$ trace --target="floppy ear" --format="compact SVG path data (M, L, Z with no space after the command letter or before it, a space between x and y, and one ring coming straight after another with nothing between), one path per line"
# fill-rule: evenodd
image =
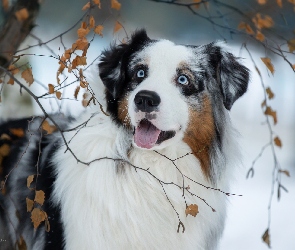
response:
M126 76L126 70L128 62L128 58L134 53L144 46L150 40L147 35L145 30L139 30L133 34L129 42L125 44L121 44L116 46L111 46L110 49L104 51L101 56L99 65L99 74L101 79L107 90L112 96L115 99L117 99L121 91L122 91Z
M223 47L213 43L208 45L208 49L210 52L210 57L209 62L213 70L212 75L215 76L220 87L223 97L223 103L226 109L230 110L234 102L246 92L248 86L249 78L249 71L246 67L239 63L237 58L232 54L226 51L225 51Z

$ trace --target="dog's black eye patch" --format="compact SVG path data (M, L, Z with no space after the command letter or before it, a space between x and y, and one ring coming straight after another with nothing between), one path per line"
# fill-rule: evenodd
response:
M148 77L148 72L149 74L148 67L149 66L141 64L139 65L138 65L132 70L130 74L133 81L134 82L138 84L142 82L142 81Z

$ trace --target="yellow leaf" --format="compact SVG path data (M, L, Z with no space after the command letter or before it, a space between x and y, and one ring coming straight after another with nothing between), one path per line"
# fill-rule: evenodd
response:
M265 58L261 58L261 59L267 67L272 74L274 74L274 67L272 63L271 64L271 59L266 57Z
M267 108L266 106L266 109L264 113L264 114L272 117L274 121L274 124L278 123L277 122L277 118L276 111L272 110L272 108L268 106Z
M116 0L111 0L111 8L118 10L120 10L121 6L121 4Z
M55 93L57 98L60 100L62 95L63 94L59 91L58 91Z
M292 39L288 41L287 42L289 48L289 50L292 54L295 50L295 39Z
M41 223L41 222L45 221L46 217L47 219L47 215L44 211L39 208L34 208L31 213L31 219L33 223L35 229L38 228Z
M30 186L34 179L34 175L31 175L27 177L27 186L30 190Z
M39 190L35 192L35 197L34 201L42 206L44 203L45 199L45 195L44 191L40 190Z
M53 125L50 125L48 121L46 120L44 121L43 121L42 125L42 129L46 131L48 133L46 134L51 134L58 129Z
M27 9L25 8L23 8L15 12L15 17L16 15L17 20L21 22L26 20L27 18L28 20L29 14L29 13Z
M118 32L121 28L122 29L123 26L122 26L120 22L116 21L114 28L114 33Z
M34 205L34 201L28 198L26 198L27 212L31 212L33 209Z
M94 32L102 37L103 37L102 30L103 32L104 26L103 25L99 25L95 27Z
M271 87L267 87L266 89L266 93L267 93L269 99L273 99L275 95L274 94L270 88Z
M192 204L188 206L187 207L185 211L186 216L189 214L195 217L197 217L195 216L199 213L198 209L198 205L194 204Z
M21 76L29 85L29 86L34 82L33 73L32 75L32 70L33 69L29 68L25 70L24 70L21 75Z
M49 94L53 94L54 92L54 85L52 84L48 84L48 92Z
M274 139L274 142L276 146L281 147L282 147L282 143L279 137L277 135Z
M90 8L90 2L88 2L83 6L82 10L85 11L85 10Z

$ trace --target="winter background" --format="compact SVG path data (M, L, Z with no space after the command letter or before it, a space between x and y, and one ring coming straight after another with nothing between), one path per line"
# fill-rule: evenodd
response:
M245 65L250 68L252 73L248 92L236 102L231 111L232 122L240 133L239 141L243 156L243 166L237 167L236 179L232 181L231 192L243 195L239 197L229 197L228 217L224 234L220 246L220 250L265 250L269 248L262 241L262 235L267 228L268 220L268 208L271 190L273 165L275 164L269 147L255 165L255 174L253 178L246 179L246 175L253 161L260 152L262 147L269 141L269 133L261 107L264 96L260 80L246 51L241 49L241 41L227 37L227 44L233 53L242 57ZM270 234L272 250L290 250L295 249L295 176L295 75L282 59L273 61L276 70L274 76L269 73L259 57L265 57L265 51L250 44L253 57L262 73L265 84L271 87L275 93L275 98L269 102L273 109L278 111L278 124L273 127L274 132L282 139L282 148L276 148L279 162L282 168L290 172L291 177L282 176L282 184L288 189L288 193L282 192L279 203L276 197L276 190L272 201ZM113 16L110 11L99 16L99 20L110 19L110 22L105 22L104 38L95 39L91 46L92 52L88 54L87 62L91 62L99 55L101 51L118 38L112 31L113 20L119 19L128 33L140 28L146 28L151 38L165 38L181 44L202 44L221 39L220 34L214 31L208 22L197 18L184 8L141 0L121 0L122 6L119 16ZM55 0L43 1L33 34L46 41L62 33L78 21L83 14L81 7L87 2L83 1ZM0 114L1 118L14 117L21 117L34 114L41 114L40 110L30 97L25 94L20 99L18 86L7 86L4 91L2 103L0 105ZM27 57L33 70L34 78L45 85L43 89L35 82L31 87L35 93L44 94L48 83L53 83L58 67L57 61L48 57L31 56ZM75 115L82 111L81 103L74 100L66 100L63 105L63 109ZM69 47L76 38L75 29L62 39ZM62 53L60 40L57 39L49 44L58 55ZM44 54L44 47L36 47L24 53ZM24 48L38 42L33 38L29 36L22 46ZM229 2L239 2L242 9L251 5L254 1L227 1ZM50 109L52 104L57 112L54 100L47 100L42 103ZM63 95L73 96L73 89L68 89Z

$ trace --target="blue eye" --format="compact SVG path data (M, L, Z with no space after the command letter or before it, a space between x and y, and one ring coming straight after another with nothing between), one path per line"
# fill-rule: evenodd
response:
M189 82L187 76L183 75L180 75L177 80L178 83L182 85L187 85Z
M145 76L145 71L142 69L141 69L137 71L137 77L140 78L144 78Z

